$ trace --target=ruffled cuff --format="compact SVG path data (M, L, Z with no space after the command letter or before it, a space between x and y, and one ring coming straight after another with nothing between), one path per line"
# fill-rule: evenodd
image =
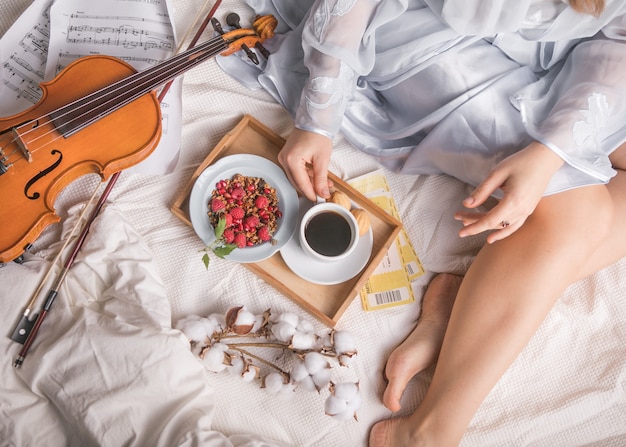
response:
M305 85L295 117L295 126L300 129L315 132L332 138L339 132L347 103L354 89L355 81L355 72L343 62L339 61L339 74L335 77L321 75L311 78Z
M520 111L528 134L551 149L573 168L602 182L607 182L615 173L608 156L626 140L626 76L626 62L622 56L626 46L622 43L603 40L595 40L579 44L560 69L554 69L550 74L519 92L513 99Z

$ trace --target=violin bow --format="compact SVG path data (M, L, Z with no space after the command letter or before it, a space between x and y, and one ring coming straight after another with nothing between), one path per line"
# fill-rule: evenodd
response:
M61 286L84 242L92 224L96 218L121 174L120 170L111 176L106 187L81 230L80 234L75 241L72 250L47 295L40 312L32 321L29 317L35 302L48 277L46 275L24 311L10 338L23 345L13 364L14 368L19 368L23 363L43 321L57 296ZM188 46L189 50L194 47L198 41L213 17L222 0L216 0ZM52 265L55 265L68 244L99 188L97 188L85 207L71 233L68 238L68 242L62 247ZM199 19L210 0L206 0L181 42L185 40ZM172 80L163 86L158 95L158 102L162 102L174 81ZM176 53L180 52L181 46L178 46Z

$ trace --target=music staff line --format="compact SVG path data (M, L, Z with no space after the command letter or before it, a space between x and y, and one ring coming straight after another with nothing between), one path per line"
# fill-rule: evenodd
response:
M61 52L58 56L58 60L56 68L57 72L61 71L64 68L72 62L86 55L82 54L65 52ZM134 62L144 62L151 65L155 65L163 61L162 60L147 57L129 56L117 56L117 58L129 63Z
M106 20L117 21L134 22L132 21L150 23L156 24L160 26L169 26L169 21L165 20L161 21L143 17L129 16L115 16L95 15L75 13L70 15L70 22L72 19L89 20Z

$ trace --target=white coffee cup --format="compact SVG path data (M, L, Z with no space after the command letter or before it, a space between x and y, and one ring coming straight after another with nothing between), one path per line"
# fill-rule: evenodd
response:
M302 251L307 255L316 260L326 262L335 262L346 258L352 253L358 244L359 236L358 224L353 214L343 206L330 202L320 202L313 206L304 214L299 227L299 238Z

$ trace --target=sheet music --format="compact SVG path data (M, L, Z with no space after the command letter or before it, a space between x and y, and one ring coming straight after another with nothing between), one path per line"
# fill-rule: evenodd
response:
M37 102L41 96L39 85L44 79L48 52L50 23L49 8L52 0L35 0L31 5L5 34L0 41L0 53L2 68L2 81L0 85L0 116L10 116L28 108Z
M36 0L7 32L0 42L0 51L2 67L2 83L0 87L0 115L5 116L12 115L35 104L41 96L40 82L51 79L74 60L86 55L103 54L117 57L127 62L140 72L166 59L176 51L176 40L167 0L99 0L95 2L87 0ZM175 166L179 152L182 126L181 79L177 79L161 105L163 132L159 145L148 159L134 167L129 171L156 174L171 172Z

